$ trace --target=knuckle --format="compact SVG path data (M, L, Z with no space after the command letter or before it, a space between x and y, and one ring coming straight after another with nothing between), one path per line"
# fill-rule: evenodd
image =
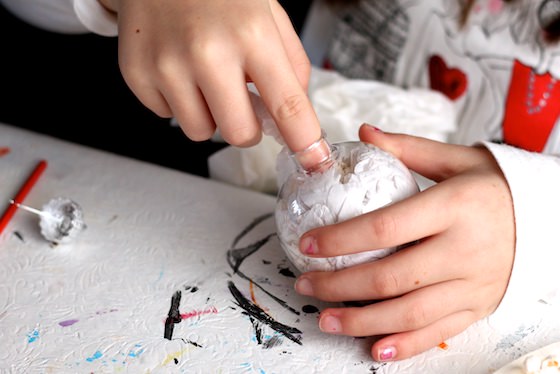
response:
M404 328L410 329L417 328L426 324L427 318L427 314L425 306L422 302L415 302L408 308L404 317Z
M398 279L392 272L388 271L378 272L372 279L371 282L371 288L374 294L378 297L389 297L397 294L399 287L399 283Z
M205 141L211 138L214 132L211 128L207 127L209 128L191 129L193 128L183 129L183 130L189 139L196 142L200 142Z
M205 37L199 36L192 41L188 46L188 55L195 59L195 62L199 62L199 63L211 61L218 61L220 56L222 56L224 52L224 44L220 41L223 39L219 38Z
M361 314L359 310L348 310L343 312L339 317L341 323L342 329L344 333L349 335L356 336L363 334L365 321L363 319Z
M376 239L384 242L387 241L391 241L395 234L397 229L397 223L394 217L387 214L379 214L371 223L371 228L372 232Z
M165 82L172 82L176 81L178 67L174 62L172 58L168 57L161 57L155 62L154 66L156 76Z
M307 98L303 95L293 95L287 97L277 109L275 115L276 113L276 118L280 121L289 120L299 116L307 107Z
M119 61L119 69L125 81L129 87L134 88L145 85L147 80L144 73L149 69L142 64L132 61L123 61L122 58Z
M250 126L241 126L237 127L231 128L226 131L222 130L222 136L226 142L232 145L242 147L248 147L256 144L260 139L260 133L254 127Z
M199 124L196 126L189 126L190 120L182 120L185 118L192 119L192 117L185 113L176 113L177 119L182 130L189 139L195 142L205 141L211 138L215 132L216 128L214 122L209 122L203 118L199 118L197 122Z

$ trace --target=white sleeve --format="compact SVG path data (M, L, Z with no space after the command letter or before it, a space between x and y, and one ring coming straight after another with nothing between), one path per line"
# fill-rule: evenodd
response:
M117 36L117 16L107 10L96 0L0 0L0 3L13 14L24 21L34 26L50 31L60 33L75 34L92 32L104 36Z
M515 258L512 273L506 293L494 315L501 319L508 319L513 313L521 317L537 304L558 304L558 291L560 287L560 272L558 268L560 260L560 158L551 155L529 152L513 147L486 142L483 143L496 159L508 183L512 195L516 229L516 239Z

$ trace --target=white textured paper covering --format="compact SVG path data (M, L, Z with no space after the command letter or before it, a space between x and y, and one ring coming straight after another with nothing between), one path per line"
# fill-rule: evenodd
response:
M319 333L316 313L303 313L304 305L325 306L311 298L298 296L294 291L289 263L274 236L261 248L242 263L239 269L254 280L253 286L233 271L225 257L236 237L241 236L235 248L245 248L275 232L273 218L265 219L243 235L243 231L258 217L272 212L276 203L273 197L221 184L152 165L76 146L0 124L0 147L9 147L12 151L0 158L0 201L9 202L39 158L47 158L49 166L24 203L38 207L54 196L61 195L80 201L89 227L71 243L53 248L40 235L35 216L18 211L0 238L0 373L21 373L320 373L487 374L525 353L560 340L559 310L545 304L535 306L543 319L529 318L522 323L503 323L499 328L483 320L447 342L447 349L435 348L410 359L395 363L377 364L369 359L370 340ZM302 331L300 346L266 325L252 321L235 302L227 287L231 280L248 300L253 300L274 319ZM173 340L164 339L164 325L172 297L177 290L183 292L179 308L185 318L174 326ZM296 316L261 290L259 285L301 313ZM254 323L262 328L262 341L258 343Z

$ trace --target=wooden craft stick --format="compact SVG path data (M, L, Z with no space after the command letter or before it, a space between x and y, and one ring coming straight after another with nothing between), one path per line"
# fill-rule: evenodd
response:
M0 234L1 234L15 213L18 208L17 205L22 203L30 191L37 182L40 177L47 166L47 160L40 160L30 175L12 200L0 219Z

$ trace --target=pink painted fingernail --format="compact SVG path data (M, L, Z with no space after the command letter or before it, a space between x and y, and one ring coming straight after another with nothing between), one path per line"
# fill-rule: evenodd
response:
M389 347L384 347L379 350L379 357L380 361L389 361L395 358L396 356L396 348L393 346L387 346Z
M322 317L319 322L319 326L321 330L321 331L329 333L340 333L342 330L341 322L340 322L339 318L335 317L331 315L327 315L327 316Z
M303 254L308 255L313 255L318 253L318 249L317 244L315 238L309 236L302 238L300 245L300 249Z
M300 277L296 282L295 284L295 288L298 293L304 295L309 296L313 296L313 289L312 284L309 279L308 279L304 277Z

